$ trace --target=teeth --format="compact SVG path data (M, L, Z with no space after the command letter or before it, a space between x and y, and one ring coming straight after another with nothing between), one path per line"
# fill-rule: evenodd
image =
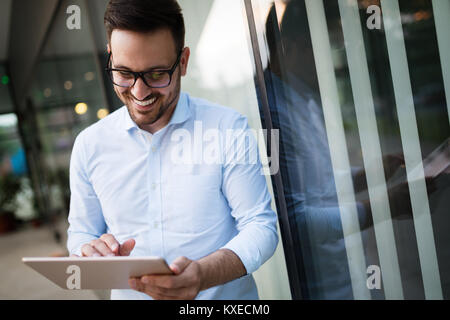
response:
M154 103L156 101L156 97L155 97L151 99L146 101L139 101L135 100L135 103L141 106L145 106L144 107Z

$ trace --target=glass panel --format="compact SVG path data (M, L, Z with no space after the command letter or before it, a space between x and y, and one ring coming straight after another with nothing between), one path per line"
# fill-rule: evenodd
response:
M47 201L51 213L67 211L67 203L61 204L61 201L55 201L51 198L55 190L60 194L69 194L68 174L70 155L75 138L80 131L97 121L109 113L108 103L103 85L103 68L97 60L97 54L93 39L86 2L80 1L62 1L54 21L50 27L49 34L36 67L34 76L29 93L30 99L29 108L35 115L35 125L38 132L36 143L38 146L36 159L40 159L42 175L40 180L46 193ZM78 5L81 10L81 30L70 30L67 26L67 8L71 5Z
M250 52L251 46L246 36L248 31L243 0L216 0L212 1L196 0L179 0L185 18L186 28L186 46L190 46L191 54L187 76L182 79L182 90L193 96L197 96L234 109L247 116L250 128L259 134L261 127L261 121L259 117L258 105L254 83L254 72ZM265 299L291 299L290 295L282 244L280 243L274 256L254 274L260 298ZM267 164L268 162L265 150L265 142L262 134L257 137L262 162ZM271 187L270 177L267 176L270 191Z
M450 55L450 38L448 35L448 30L450 30L450 20L448 19L448 15L450 11L450 1L442 1L432 1L433 8L433 12L435 20L440 55L440 59L442 67L443 79L444 80L447 108L450 122L450 61L448 58Z
M366 54L364 48L360 48L364 43L357 1L338 1L340 11L349 71L353 94L355 109L359 130L363 159L365 166L365 173L370 201L380 262L381 272L384 278L386 298L399 299L403 298L393 227L391 219L391 209L389 205L388 193L386 183L386 178L383 173L383 156L381 150L379 134L376 121L375 108L371 86Z
M450 1L362 0L301 0L279 1L253 0L252 5L259 39L252 44L260 47L263 70L256 70L264 75L270 118L260 102L260 113L264 127L270 125L280 130L280 171L283 182L281 190L274 189L276 196L282 195L287 207L290 231L293 238L295 259L301 279L301 297L309 299L445 299L450 298L448 234L449 223L448 210L450 149L449 145L448 80L448 41L443 32L448 25Z
M442 299L442 292L436 256L436 251L428 201L428 196L425 181L424 168L421 163L422 157L416 116L414 108L414 100L409 73L407 58L399 5L397 1L382 1L389 57L391 69L400 130L403 147L409 189L411 196L411 202L414 225L416 233L418 250L422 273L425 297L432 299ZM431 83L432 88L436 85Z

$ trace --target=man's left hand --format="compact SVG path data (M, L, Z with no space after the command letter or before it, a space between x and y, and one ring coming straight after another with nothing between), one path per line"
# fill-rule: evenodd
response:
M129 284L132 289L146 294L157 300L190 300L195 298L198 294L202 286L202 273L199 263L191 260L185 257L179 257L170 265L170 269L173 271L174 275L147 275L140 278L129 278Z

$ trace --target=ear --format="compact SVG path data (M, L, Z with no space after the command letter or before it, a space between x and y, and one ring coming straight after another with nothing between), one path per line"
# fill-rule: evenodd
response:
M181 76L185 76L187 73L188 64L190 56L190 49L189 47L185 47L181 57L180 60L180 64Z
M111 47L109 42L107 45L107 51L109 55L111 52Z

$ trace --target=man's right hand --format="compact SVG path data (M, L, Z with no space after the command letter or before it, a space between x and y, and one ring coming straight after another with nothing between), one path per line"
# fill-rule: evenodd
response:
M89 257L112 256L129 256L135 245L135 239L130 239L121 244L117 241L113 235L109 234L104 234L98 239L93 240L88 244L83 245L81 251L83 257Z
M401 183L395 186L387 187L390 209L391 217L400 220L413 219L413 215L409 188L409 184L419 183L417 181L410 181ZM362 229L364 229L373 226L373 220L371 208L371 204L369 199L365 199L360 202L364 205L366 217L366 222ZM435 180L436 178L429 177L425 177L426 189L429 196L434 193L437 189Z

